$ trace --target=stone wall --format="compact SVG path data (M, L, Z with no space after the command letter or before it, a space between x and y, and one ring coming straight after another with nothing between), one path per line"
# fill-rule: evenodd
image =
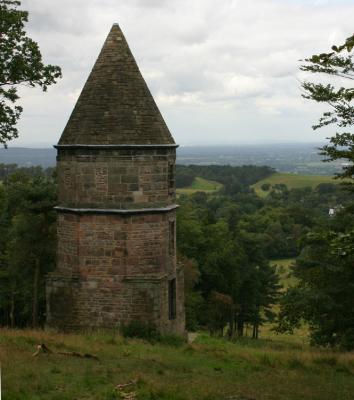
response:
M163 213L133 214L129 215L113 214L86 214L63 212L58 213L58 263L56 271L49 276L47 286L48 322L50 326L66 330L91 327L116 327L120 324L135 320L154 323L163 332L184 333L184 315L183 272L176 269L175 234L175 210ZM169 321L168 304L168 282L176 277L177 285L177 318Z
M112 150L94 148L60 148L57 159L58 173L58 183L59 189L58 198L60 206L75 207L113 208L117 209L161 207L174 203L175 199L175 148L112 149Z

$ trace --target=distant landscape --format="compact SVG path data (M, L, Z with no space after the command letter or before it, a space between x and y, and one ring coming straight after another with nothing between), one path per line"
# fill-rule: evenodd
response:
M180 146L177 151L177 163L185 165L193 164L196 165L226 165L239 166L244 165L269 166L280 172L294 173L308 175L332 175L340 171L342 164L340 161L328 163L323 163L323 157L318 154L321 143L302 143L298 144L277 144L255 145L210 146ZM56 150L53 148L31 148L11 147L7 149L0 148L0 163L15 163L21 166L31 166L40 165L45 168L50 167L55 165Z

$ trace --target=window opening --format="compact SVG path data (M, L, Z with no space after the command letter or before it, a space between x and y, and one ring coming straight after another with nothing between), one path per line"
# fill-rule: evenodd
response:
M175 253L175 221L170 221L169 224L169 254L172 255Z
M173 279L169 281L168 286L169 309L169 319L171 320L176 319L176 279Z
M168 166L168 177L169 191L174 190L175 186L175 168L173 163L170 163Z

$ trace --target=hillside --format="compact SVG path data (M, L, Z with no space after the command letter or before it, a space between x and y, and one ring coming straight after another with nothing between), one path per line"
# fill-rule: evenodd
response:
M258 195L262 197L266 196L268 192L261 189L261 186L264 184L276 185L277 184L285 184L288 188L288 189L308 187L314 188L320 184L325 183L330 183L337 184L341 181L335 180L332 176L314 175L302 175L286 173L280 173L276 172L270 176L263 179L258 182L252 186L255 190Z
M290 267L295 263L295 259L281 259L277 260L271 260L270 263L271 265L276 267L276 270L280 280L280 284L286 289L295 285L296 281L294 277L290 275Z
M107 333L79 335L67 335L36 331L7 330L1 329L0 334L0 357L2 365L3 400L43 399L48 400L96 399L105 400L121 399L216 400L230 399L237 400L295 400L308 399L315 400L350 399L354 390L354 355L334 353L322 350L310 350L305 346L279 341L261 340L257 341L245 340L235 344L201 334L193 344L177 346L162 344L151 344L138 340L129 340ZM99 360L54 354L43 354L33 357L37 343L44 343L53 351L73 351L98 355ZM132 384L116 389L117 385L123 385L132 381Z
M200 177L195 177L191 185L187 187L177 189L177 194L192 194L197 192L200 191L208 193L212 193L217 191L221 189L223 185L221 183L214 181L205 179Z

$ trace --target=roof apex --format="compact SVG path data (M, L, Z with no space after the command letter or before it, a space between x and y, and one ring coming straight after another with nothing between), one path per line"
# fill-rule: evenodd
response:
M141 74L120 27L116 22L111 28L95 64L86 82L72 113L60 139L59 144L115 145L128 144L134 145L159 144L174 144L174 141L162 116Z

